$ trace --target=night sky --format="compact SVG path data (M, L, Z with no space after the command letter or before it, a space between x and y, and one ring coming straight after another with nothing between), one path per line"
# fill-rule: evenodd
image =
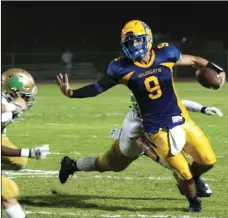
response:
M27 51L35 43L39 44L41 50L41 44L45 45L48 51L48 45L60 50L70 42L72 44L84 39L92 44L96 42L101 49L115 49L119 44L121 29L126 22L132 19L140 19L146 22L151 28L153 32L171 33L174 39L178 39L186 35L196 35L202 38L226 40L228 36L226 28L228 6L228 2L146 2L139 1L135 2L81 2L40 2L2 2L2 46L3 52L14 51Z

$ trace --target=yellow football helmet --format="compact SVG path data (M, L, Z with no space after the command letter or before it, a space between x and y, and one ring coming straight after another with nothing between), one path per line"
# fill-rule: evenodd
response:
M19 97L23 98L28 104L28 106L32 105L36 102L33 96L37 93L37 88L35 84L34 80L30 73L29 73L25 70L18 68L12 68L2 73L2 90L5 94L9 94L11 98Z
M144 56L146 52L150 50L152 47L153 39L151 30L148 25L141 21L137 20L133 20L124 25L121 34L121 44L124 54L125 52L126 57L132 60L135 60ZM140 42L142 43L137 43L134 46L135 42Z

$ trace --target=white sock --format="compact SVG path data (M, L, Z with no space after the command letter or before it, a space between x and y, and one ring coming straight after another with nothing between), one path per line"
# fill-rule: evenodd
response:
M80 171L84 171L88 172L92 171L96 171L95 162L96 162L96 158L94 157L85 157L83 158L82 158L76 161L77 167Z
M26 218L26 214L25 213L19 204L15 205L4 210L4 215L5 213L6 218Z

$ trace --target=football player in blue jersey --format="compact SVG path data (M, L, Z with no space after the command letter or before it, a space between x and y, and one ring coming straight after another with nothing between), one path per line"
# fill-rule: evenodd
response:
M145 135L150 144L163 162L167 164L178 176L180 189L189 201L189 212L202 212L201 201L197 195L196 183L200 176L211 169L216 162L216 158L209 141L202 131L190 118L186 109L183 105L178 96L175 89L173 79L173 66L192 66L197 68L206 67L214 69L218 74L221 79L221 87L225 82L225 74L224 70L215 64L201 57L182 54L172 43L162 43L157 46L153 47L153 41L151 29L144 22L137 20L132 20L123 27L121 35L121 45L125 56L116 58L110 62L106 75L97 82L78 89L74 90L69 86L68 75L57 74L57 83L65 96L72 98L81 98L94 97L104 92L117 84L123 84L127 86L135 96L142 115L142 122ZM181 151L185 152L193 158L193 162L190 166Z

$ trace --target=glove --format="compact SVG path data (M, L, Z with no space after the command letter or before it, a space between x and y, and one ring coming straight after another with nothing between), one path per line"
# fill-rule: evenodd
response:
M204 111L205 114L208 115L217 115L221 117L223 116L223 114L218 108L214 107L206 107Z
M30 158L41 159L45 159L49 151L49 146L48 144L46 145L38 146L32 149L30 149Z

